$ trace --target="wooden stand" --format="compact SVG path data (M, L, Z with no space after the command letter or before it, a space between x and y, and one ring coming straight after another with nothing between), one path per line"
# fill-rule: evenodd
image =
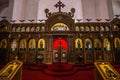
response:
M19 57L15 57L15 60L12 61L7 64L0 72L0 80L22 80L22 69L23 63L20 61L16 59Z
M120 80L120 75L119 74L113 67L109 62L94 62L95 68L95 80Z

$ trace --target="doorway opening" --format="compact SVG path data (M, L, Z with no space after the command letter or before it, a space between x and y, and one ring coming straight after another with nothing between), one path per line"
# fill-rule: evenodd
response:
M67 39L66 41L67 37L65 36L63 37L54 37L53 48L53 63L67 63L67 56L68 46Z

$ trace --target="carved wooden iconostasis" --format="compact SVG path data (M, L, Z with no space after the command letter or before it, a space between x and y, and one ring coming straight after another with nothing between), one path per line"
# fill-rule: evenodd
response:
M0 23L0 63L5 63L14 59L15 56L17 55L21 61L27 64L31 63L33 64L37 64L36 59L41 59L42 57L42 63L51 64L55 62L76 63L78 63L78 56L81 56L82 60L81 63L83 64L92 63L95 61L102 60L112 62L120 63L120 35L120 19L116 18L111 21L107 22L99 22L101 21L95 22L80 22L76 22L73 18L75 11L73 7L70 12L63 12L62 13L61 8L59 5L59 11L57 12L49 12L49 9L45 9L45 13L47 18L45 22L35 23L31 20L30 19L30 23L24 23L24 19L21 23L15 23L14 21L10 22L7 21L9 20L3 19ZM62 1L61 4L63 4Z

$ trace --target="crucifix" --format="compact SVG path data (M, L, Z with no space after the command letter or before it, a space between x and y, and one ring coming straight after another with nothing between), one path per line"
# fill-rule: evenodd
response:
M59 12L61 12L61 8L64 8L65 5L60 1L58 2L56 3L58 4L55 4L56 9L58 6L59 8Z
M15 56L15 60L17 61L18 60L18 56Z

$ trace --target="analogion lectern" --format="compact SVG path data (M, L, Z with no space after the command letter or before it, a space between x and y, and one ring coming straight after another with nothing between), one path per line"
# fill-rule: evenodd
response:
M113 67L109 62L94 62L95 68L95 80L120 80L120 75Z
M14 60L10 62L6 65L4 67L0 72L0 80L22 80L22 71L23 63L21 61L17 60L18 58L16 55L15 59L16 60Z

